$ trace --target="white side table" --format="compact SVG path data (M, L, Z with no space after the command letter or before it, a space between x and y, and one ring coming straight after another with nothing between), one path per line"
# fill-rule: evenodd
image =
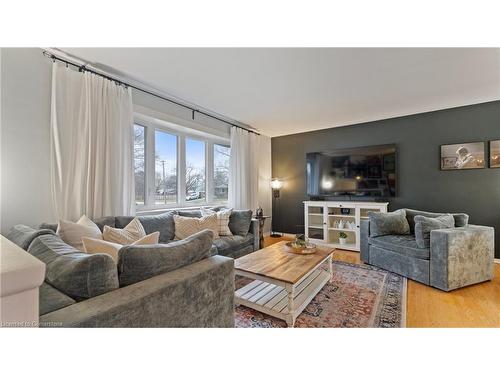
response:
M38 326L39 318L39 287L43 283L45 276L45 264L15 244L4 237L0 235L0 327L34 327Z

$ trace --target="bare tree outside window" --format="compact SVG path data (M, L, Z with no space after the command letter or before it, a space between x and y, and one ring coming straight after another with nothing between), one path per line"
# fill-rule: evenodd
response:
M186 201L193 203L201 203L206 201L205 163L205 149L206 145L205 142L187 138L186 141Z
M213 148L214 156L214 193L214 202L220 203L227 202L228 198L229 171L230 163L230 147L216 144L214 144L214 150Z
M136 205L145 205L145 128L142 126L134 124L134 169L135 191L135 197Z

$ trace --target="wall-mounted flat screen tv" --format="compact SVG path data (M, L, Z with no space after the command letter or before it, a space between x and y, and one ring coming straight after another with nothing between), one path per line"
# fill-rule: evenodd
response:
M307 153L306 158L307 180L307 194L311 197L351 196L356 197L396 197L396 145L391 144L356 148Z

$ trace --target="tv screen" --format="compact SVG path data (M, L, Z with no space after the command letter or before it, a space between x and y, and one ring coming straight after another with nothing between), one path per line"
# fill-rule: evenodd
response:
M396 193L396 145L392 144L348 149L343 149L321 152L307 153L306 158L307 180L307 194L312 197L324 197L348 195L355 197L394 197Z

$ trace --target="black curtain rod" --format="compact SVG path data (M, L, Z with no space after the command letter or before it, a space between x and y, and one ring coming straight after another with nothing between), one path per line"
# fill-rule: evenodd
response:
M66 64L66 66L70 65L78 68L80 72L85 71L92 73L112 81L120 85L124 85L126 87L130 87L136 90L153 96L192 111L192 115L193 121L195 113L198 113L216 120L241 129L253 134L260 135L260 134L256 132L218 117L213 115L168 98L147 90L122 81L107 75L101 73L87 67L86 64L82 65L79 65L75 63L57 56L49 52L44 50L43 53L44 56L53 60L62 62Z

